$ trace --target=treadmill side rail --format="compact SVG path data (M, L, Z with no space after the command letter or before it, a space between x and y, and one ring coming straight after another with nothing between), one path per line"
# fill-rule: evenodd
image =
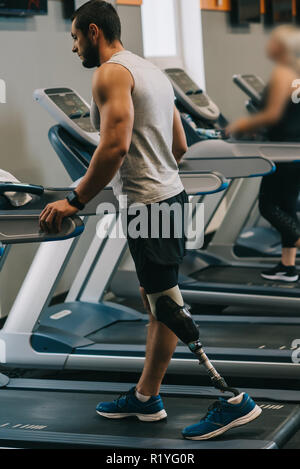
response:
M0 242L6 245L11 244L40 242L59 241L80 236L84 230L84 224L81 219L77 216L65 218L62 224L62 230L58 233L50 233L42 232L40 229L38 216L34 215L28 215L20 213L13 213L4 215L0 214Z

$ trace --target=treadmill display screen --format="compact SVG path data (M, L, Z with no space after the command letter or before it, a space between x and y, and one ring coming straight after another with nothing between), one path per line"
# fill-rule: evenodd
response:
M256 22L256 23L260 22L261 15L260 14L260 0L231 0L231 20L232 24L237 25L243 25L252 22Z
M186 75L183 71L179 70L178 71L174 70L175 71L168 71L168 74L173 81L178 84L184 93L192 92L196 92L198 89L197 85L190 79L188 75Z
M205 107L209 106L209 102L206 96L198 86L190 79L188 75L181 70L168 70L168 74L169 76L193 102L196 105L200 107Z
M246 82L249 86L250 90L253 89L261 96L264 90L264 86L263 84L256 76L252 75L243 75L243 77Z
M71 119L83 130L87 132L94 133L96 132L90 121L90 110L82 100L81 100L75 93L60 93L48 94L48 96L58 107L62 111Z
M40 14L47 14L48 9L47 4L47 0L0 0L0 15L11 15L22 16Z

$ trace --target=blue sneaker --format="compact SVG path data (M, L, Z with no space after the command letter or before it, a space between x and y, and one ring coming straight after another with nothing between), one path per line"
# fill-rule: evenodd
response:
M160 395L151 397L148 401L144 403L137 399L135 395L135 388L133 388L126 393L119 396L119 398L111 402L102 402L97 405L96 410L98 414L104 417L114 419L118 419L132 416L136 416L139 420L151 422L165 419L167 415Z
M246 424L255 419L261 414L262 410L252 399L248 394L243 393L242 401L238 404L234 404L224 398L220 398L210 406L207 413L202 420L196 424L187 427L183 430L182 434L184 438L194 440L204 440L216 437L235 427Z

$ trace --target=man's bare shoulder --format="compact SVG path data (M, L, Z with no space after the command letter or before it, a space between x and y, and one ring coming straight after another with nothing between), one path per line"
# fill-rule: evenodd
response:
M105 93L113 88L118 87L118 88L123 87L133 88L133 78L131 74L128 69L123 66L119 64L111 63L105 63L98 68L94 73L93 78L93 91L100 92L100 90Z

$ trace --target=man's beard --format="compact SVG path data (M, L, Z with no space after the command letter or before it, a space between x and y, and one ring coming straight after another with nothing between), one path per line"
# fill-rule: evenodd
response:
M91 43L88 43L83 55L83 60L82 65L86 68L90 68L99 67L100 65L100 61L99 52L96 46L95 48Z

